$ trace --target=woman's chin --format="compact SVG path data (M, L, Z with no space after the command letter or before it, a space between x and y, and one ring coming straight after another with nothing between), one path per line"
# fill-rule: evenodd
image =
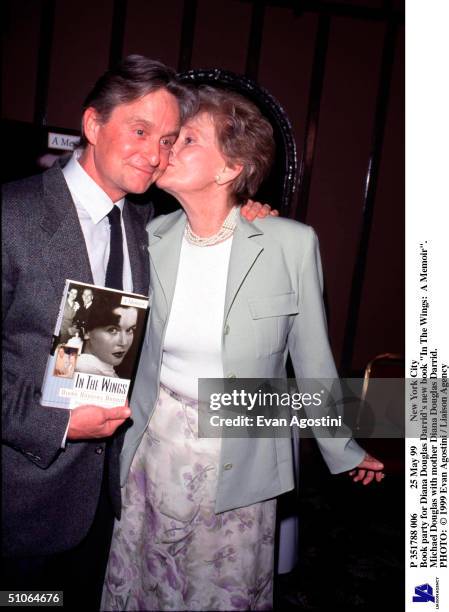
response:
M155 183L158 188L166 190L168 188L170 188L171 181L167 176L166 178L164 173L156 180L156 183Z
M176 184L179 183L179 178L176 171L170 164L161 175L157 178L156 183L157 187L171 193L171 190L176 188Z
M177 197L179 192L169 180L165 181L161 179L156 182L156 186L160 189L166 192L176 198Z

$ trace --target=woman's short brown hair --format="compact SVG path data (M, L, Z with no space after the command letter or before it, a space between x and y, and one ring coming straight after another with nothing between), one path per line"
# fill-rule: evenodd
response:
M261 183L268 173L273 162L275 146L272 127L268 120L262 115L256 105L243 96L232 91L202 85L199 89L199 112L207 112L211 117L215 126L218 144L221 152L231 167L236 164L242 164L243 170L231 184L231 192L238 203L243 203L250 197L254 196Z

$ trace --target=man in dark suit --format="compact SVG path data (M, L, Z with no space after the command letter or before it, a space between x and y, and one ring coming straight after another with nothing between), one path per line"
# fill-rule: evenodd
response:
M65 608L95 609L99 606L114 517L120 518L119 456L123 433L119 428L131 414L127 406L108 409L87 405L70 411L40 405L41 387L62 292L67 277L81 283L113 286L112 277L126 291L148 294L149 274L146 225L153 215L152 206L135 205L125 199L127 193L144 193L166 168L172 146L178 135L181 123L195 109L196 97L176 79L175 72L160 63L141 56L131 56L100 77L84 103L81 145L64 167L55 166L42 174L4 186L2 207L3 279L2 290L3 345L2 528L2 589L64 589ZM243 214L251 220L269 212L257 203Z
M83 110L82 148L76 151L64 168L54 167L40 175L4 186L2 207L3 225L3 496L2 589L64 589L66 607L93 609L98 608L114 516L120 517L119 454L122 440L119 429L131 413L127 407L108 409L92 406L82 406L70 411L40 405L40 391L65 279L100 285L108 284L112 223L108 214L117 207L123 253L119 256L122 289L147 294L149 282L146 224L152 215L152 207L135 205L125 200L126 193L144 193L166 168L171 147L177 137L181 121L193 102L192 95L177 81L174 73L162 64L139 56L131 56L100 78L87 98Z
M81 297L80 306L75 315L73 322L81 336L83 336L86 330L86 325L88 321L90 310L92 306L93 302L93 290L90 288L86 288L82 290Z

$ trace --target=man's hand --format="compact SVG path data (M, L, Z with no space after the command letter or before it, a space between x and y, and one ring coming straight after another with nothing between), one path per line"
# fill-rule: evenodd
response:
M107 408L91 405L84 405L73 409L71 412L69 426L67 434L67 439L72 440L77 440L110 437L122 423L131 415L131 411L128 406L120 406L111 408Z
M353 480L355 482L362 481L362 485L369 485L374 479L378 482L381 482L385 475L383 471L385 465L367 453L366 453L363 460L355 469L350 471L349 475Z
M240 210L242 216L249 221L253 221L257 218L263 218L269 215L272 216L279 216L279 210L272 210L270 204L264 204L248 199L245 205L242 206Z

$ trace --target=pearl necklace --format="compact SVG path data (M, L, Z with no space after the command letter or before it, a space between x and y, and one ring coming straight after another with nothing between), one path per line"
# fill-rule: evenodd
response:
M227 216L218 232L208 237L203 237L199 236L193 232L188 221L187 222L185 230L185 237L188 242L196 246L203 247L212 246L221 242L229 238L233 233L237 223L238 207L234 206Z

